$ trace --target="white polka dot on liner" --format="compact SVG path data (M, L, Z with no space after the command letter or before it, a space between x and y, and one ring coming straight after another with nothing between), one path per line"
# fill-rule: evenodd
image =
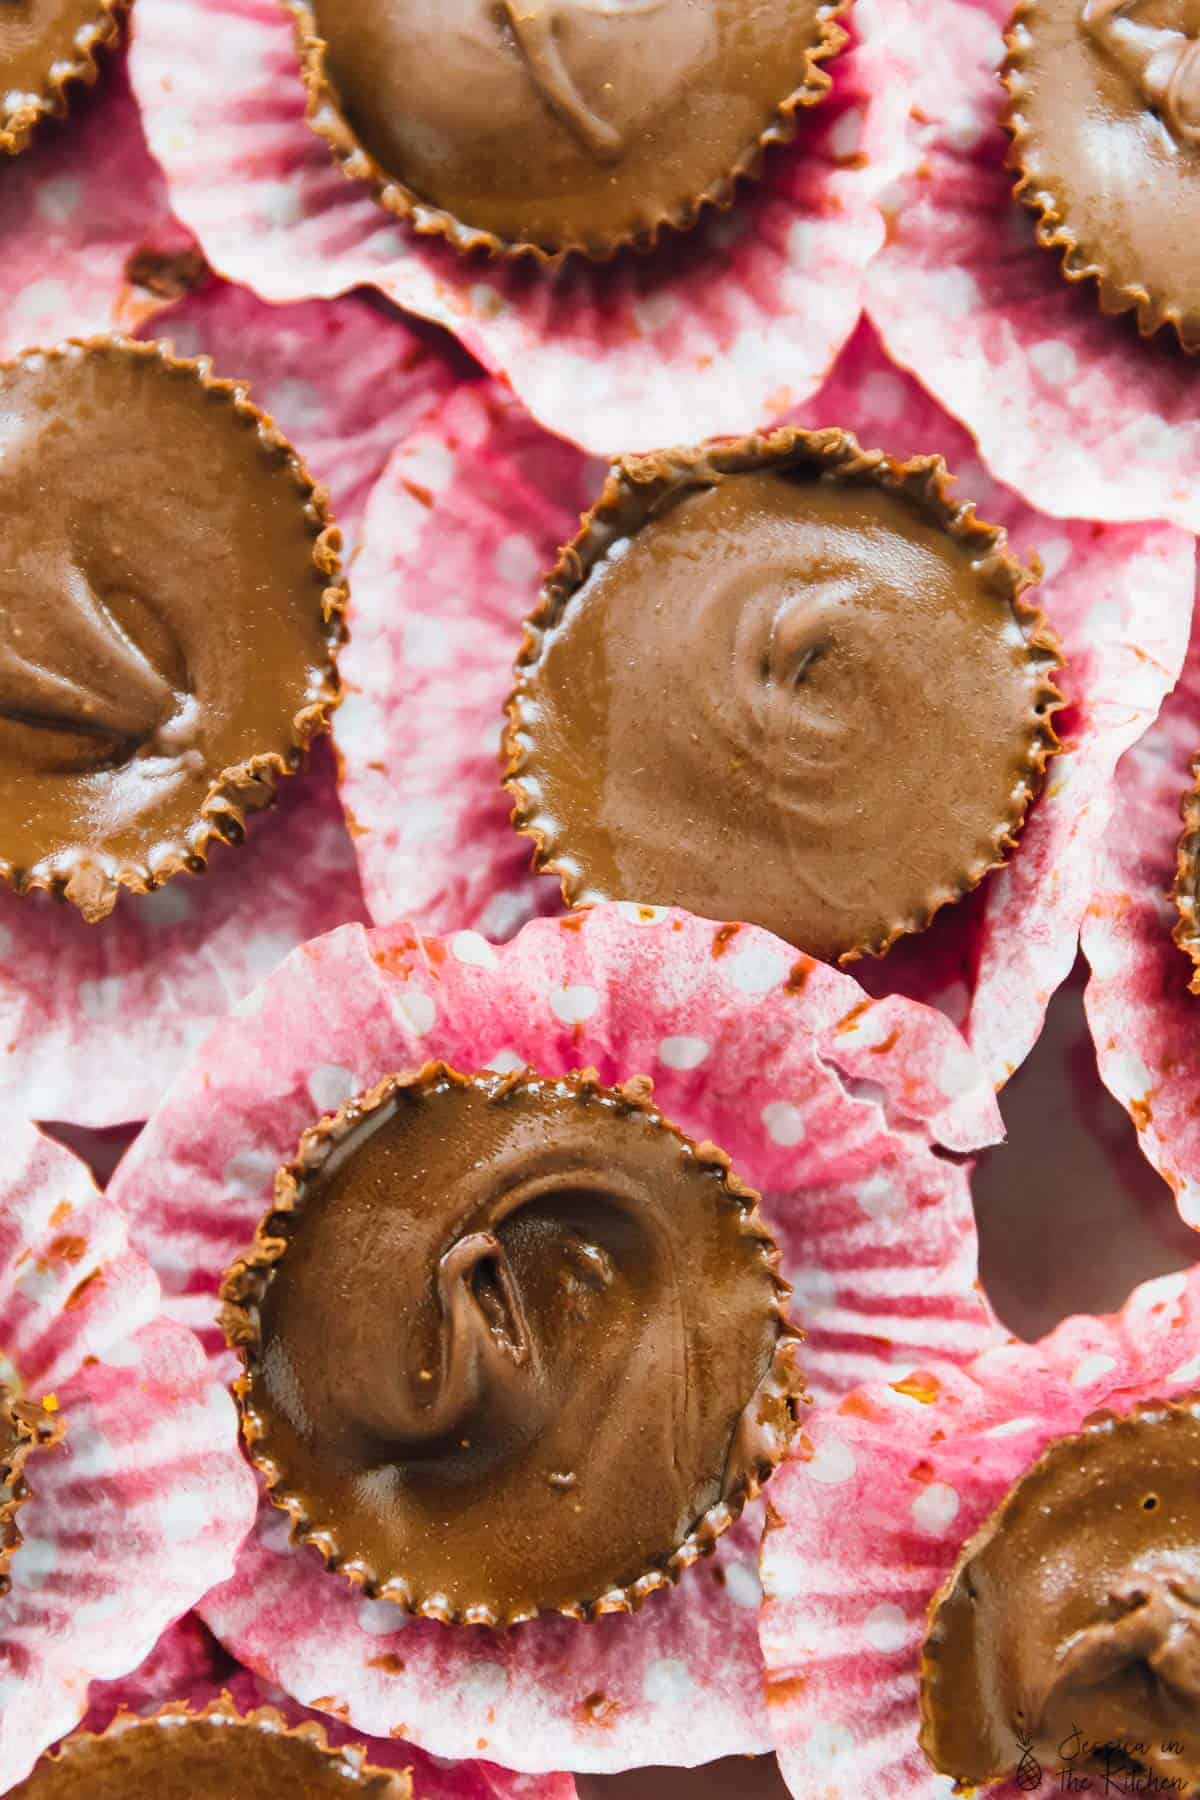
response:
M762 1590L756 1571L749 1563L733 1562L724 1569L726 1590L735 1604L748 1610L756 1610L762 1601Z
M802 1142L808 1133L805 1118L800 1108L788 1101L774 1101L766 1104L761 1111L761 1118L768 1135L775 1144L784 1147L792 1147Z
M466 965L482 968L493 969L498 966L498 958L495 950L485 937L471 930L464 930L455 934L451 941L451 950L456 960Z
M410 1616L394 1603L380 1599L365 1599L357 1607L357 1622L361 1630L373 1637L388 1636L403 1629L409 1624Z
M665 1037L659 1041L657 1056L660 1063L669 1068L686 1071L699 1067L710 1055L710 1045L704 1040L695 1036L679 1035Z
M1109 1354L1096 1352L1083 1357L1071 1373L1070 1382L1073 1387L1085 1387L1102 1378L1116 1368L1116 1359Z
M724 968L728 980L735 989L748 994L761 994L780 984L786 979L792 964L792 956L783 946L767 941L748 942L742 949L733 949L725 960Z
M322 1064L312 1071L307 1082L308 1092L314 1106L321 1112L335 1112L357 1091L357 1080L352 1072L338 1065Z
M424 1036L432 1029L437 1017L437 1008L432 996L418 989L406 989L396 997L395 1008L414 1035Z
M691 1674L686 1664L681 1659L661 1658L649 1664L643 1679L642 1688L645 1699L653 1704L669 1705L674 1703L687 1701L694 1693L694 1685Z
M891 1653L904 1648L909 1639L910 1633L908 1620L900 1607L893 1603L881 1603L873 1608L864 1621L862 1634L870 1647L883 1653Z
M560 1021L567 1024L581 1023L591 1018L599 1008L599 995L593 987L583 985L565 987L551 994L549 1000L551 1010Z
M918 1529L930 1535L940 1536L946 1532L958 1513L960 1502L958 1492L946 1483L933 1482L922 1489L912 1502L911 1512L914 1523Z
M856 1459L851 1448L839 1439L828 1437L818 1444L811 1459L803 1466L809 1479L824 1485L839 1485L851 1480L856 1472L857 1466Z
M1169 1382L1183 1384L1200 1383L1200 1354L1179 1365L1168 1377Z

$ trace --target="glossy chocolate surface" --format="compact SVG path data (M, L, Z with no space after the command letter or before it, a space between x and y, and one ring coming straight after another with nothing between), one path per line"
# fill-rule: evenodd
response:
M313 0L313 16L337 110L378 167L428 205L505 243L533 243L552 251L575 246L601 253L614 242L648 235L664 220L687 223L695 202L750 162L763 134L778 133L789 98L817 99L825 86L809 59L828 39L841 40L830 24L840 7L811 0L499 0Z
M264 1292L232 1271L225 1297L249 1295L254 1334L244 1406L254 1458L275 1476L276 1500L291 1495L335 1564L365 1573L370 1587L440 1616L500 1624L552 1608L574 1613L653 1572L655 1587L689 1535L716 1537L707 1509L740 1502L778 1459L793 1427L795 1379L770 1240L718 1154L680 1138L636 1093L531 1077L457 1077L436 1064L419 1076L398 1081L302 1154L298 1211L271 1214L267 1235L286 1234L288 1248L269 1270ZM226 1308L226 1331L241 1337L235 1308Z
M0 577L0 867L17 886L60 886L94 917L110 910L124 870L160 877L205 847L203 808L227 771L245 771L227 784L236 804L251 810L271 798L271 773L299 765L297 716L329 704L336 687L330 659L337 635L322 612L329 576L316 555L325 522L294 452L269 438L256 415L186 366L118 342L101 343L0 366L0 433L5 473L0 502L5 555ZM244 766L262 757L261 780Z
M1200 1402L1151 1404L1121 1418L1102 1417L1074 1437L1057 1441L1016 1485L967 1548L931 1614L922 1682L923 1745L935 1767L958 1780L975 1783L1012 1775L1027 1750L1049 1771L1066 1760L1104 1775L1106 1761L1124 1778L1126 1765L1181 1780L1190 1793L1200 1777Z
M337 1796L369 1796L371 1800L406 1800L412 1791L407 1776L375 1769L358 1774L356 1758L329 1750L307 1735L286 1734L277 1718L269 1722L260 1715L243 1720L226 1713L202 1718L167 1713L127 1728L117 1727L101 1738L83 1736L67 1739L59 1756L43 1758L26 1781L13 1790L10 1800L290 1800L337 1800Z
M1114 311L1138 304L1143 331L1153 330L1170 318L1188 350L1200 350L1200 236L1192 226L1200 206L1200 0L1026 0L1015 20L1007 68L1016 163L1026 179L1022 198L1045 216L1040 236L1066 249L1068 272L1099 274L1104 307Z
M984 537L957 535L906 495L878 484L819 479L806 468L776 465L683 486L672 500L619 505L595 560L586 544L582 585L552 583L518 668L509 737L511 784L522 829L542 840L541 863L558 872L572 904L615 899L677 904L706 917L754 922L824 959L886 944L901 930L920 929L937 906L958 896L998 860L1038 778L1045 750L1046 656L1032 650L1013 603L1013 564Z

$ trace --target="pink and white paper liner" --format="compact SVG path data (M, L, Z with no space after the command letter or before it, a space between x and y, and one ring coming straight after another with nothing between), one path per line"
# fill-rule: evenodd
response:
M1128 1410L1142 1400L1174 1397L1200 1385L1200 1270L1144 1283L1113 1318L1071 1317L1038 1345L1011 1343L988 1350L969 1369L936 1363L899 1388L877 1380L817 1413L808 1427L808 1442L772 1483L762 1562L764 1601L761 1618L771 1721L783 1775L799 1800L946 1800L954 1784L928 1766L918 1746L918 1666L928 1604L950 1572L962 1546L1051 1440L1074 1432L1097 1409ZM1019 1790L1012 1780L987 1789L998 1800L1016 1800Z
M83 1729L100 1734L121 1710L147 1716L180 1699L197 1711L227 1694L242 1714L267 1706L282 1714L289 1727L316 1721L334 1748L350 1742L363 1746L368 1761L376 1766L411 1770L414 1800L576 1800L575 1783L569 1774L523 1776L480 1761L445 1763L400 1740L366 1739L327 1716L301 1707L275 1687L262 1683L228 1656L195 1614L190 1614L164 1634L143 1665L121 1681L93 1685Z
M97 928L41 895L22 899L0 891L0 1039L8 1048L0 1064L0 1095L9 1092L27 1115L99 1127L145 1116L209 1028L295 945L347 921L366 918L352 849L336 792L328 746L316 745L308 773L283 784L278 805L252 824L243 848L215 847L206 875L178 878L150 897L123 896L113 917ZM253 399L272 413L331 492L350 561L366 496L396 439L413 428L458 379L453 360L361 296L276 310L235 287L211 282L154 323L181 355L210 355L217 373L246 380Z
M1181 828L1180 803L1192 780L1191 763L1200 748L1200 635L1194 631L1182 676L1155 726L1126 756L1119 767L1111 824L1103 842L1094 896L1083 924L1082 943L1092 970L1085 1001L1103 1081L1131 1114L1143 1151L1172 1189L1184 1221L1200 1230L1200 1119L1195 1098L1200 1090L1200 998L1187 991L1194 965L1170 937L1178 916L1170 897Z
M348 696L334 727L367 902L377 922L411 917L438 931L464 925L503 937L533 913L561 911L558 883L530 872L531 844L513 832L498 772L499 737L523 618L533 605L539 578L601 487L603 470L539 429L494 383L467 384L396 450L369 503L351 597L351 641L343 661ZM1179 528L1049 520L986 476L963 429L887 359L864 324L819 394L795 415L805 424L838 424L899 455L941 451L984 517L1007 526L1019 555L1041 554L1047 579L1036 596L1063 640L1067 662L1061 684L1072 705L1057 721L1069 753L1057 758L1007 868L918 937L902 941L883 962L860 961L853 971L873 992L902 991L941 1007L962 1029L997 1085L1024 1059L1040 1028L1048 998L1074 962L1081 916L1091 892L1096 842L1108 815L1114 763L1153 719L1183 660L1195 567L1194 542Z
M853 17L858 46L832 62L833 94L802 121L797 143L771 156L763 184L745 188L731 214L710 217L694 234L600 269L575 261L557 275L462 257L444 243L420 237L378 206L364 183L349 182L308 124L291 21L275 0L138 0L131 65L151 147L166 172L172 207L199 238L214 268L276 302L335 295L369 283L402 307L446 326L492 371L505 376L533 413L551 428L603 454L745 428L800 401L818 386L860 314L864 268L882 241L883 225L873 197L899 145L905 98L888 48L904 17L898 0L857 0Z
M871 1002L855 983L754 928L723 927L666 911L612 905L565 921L536 921L501 949L469 929L442 940L400 926L370 933L350 926L299 950L220 1028L175 1085L116 1174L111 1190L164 1278L173 1312L205 1331L224 1374L234 1366L212 1327L218 1280L270 1202L273 1173L311 1119L388 1072L441 1056L461 1068L534 1066L547 1073L594 1065L605 1082L649 1073L666 1116L727 1148L740 1174L761 1190L808 1335L804 1366L813 1392L836 1396L871 1372L906 1370L932 1353L966 1361L1000 1332L975 1283L976 1243L965 1168L939 1151L970 1152L1000 1133L991 1085L944 1018L902 999ZM396 1730L439 1756L485 1756L528 1771L616 1769L638 1763L690 1764L770 1747L755 1623L760 1506L723 1540L716 1558L633 1618L537 1621L500 1637L401 1617L328 1573L312 1551L289 1546L287 1517L265 1503L233 1580L205 1599L202 1615L235 1655L300 1699L381 1738Z
M7 356L27 346L57 342L63 336L136 329L167 302L139 282L135 254L145 250L167 258L189 248L191 236L170 218L162 174L148 152L122 55L105 58L97 88L73 95L69 119L40 126L29 150L16 159L5 157L4 180L0 187L0 252L4 260L4 280L0 296L0 355Z
M1055 254L1036 244L1033 215L1012 197L1015 174L1004 166L1009 139L1001 124L1007 96L998 79L1012 0L907 0L910 26L897 45L892 78L910 97L908 167L883 197L889 226L886 244L867 272L867 307L890 353L971 429L992 472L1048 514L1119 521L1166 518L1195 531L1200 525L1200 361L1184 356L1168 332L1143 342L1130 318L1106 319L1100 314L1095 283L1068 284Z
M24 1540L12 1561L12 1591L0 1601L0 1787L22 1779L43 1749L75 1725L86 1709L89 1681L117 1676L141 1663L161 1631L229 1573L254 1515L254 1482L238 1450L235 1410L190 1333L161 1316L159 1286L148 1264L129 1247L125 1222L113 1204L99 1195L83 1165L35 1129L4 1116L5 1165L0 1175L0 1351L4 1380L32 1399L54 1394L67 1431L63 1443L33 1456L26 1469L32 1493L19 1515Z

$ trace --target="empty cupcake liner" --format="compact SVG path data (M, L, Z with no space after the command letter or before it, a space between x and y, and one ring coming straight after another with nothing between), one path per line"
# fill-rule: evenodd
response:
M172 1312L201 1329L223 1375L236 1368L214 1325L219 1276L249 1241L271 1197L273 1174L310 1121L383 1075L442 1057L458 1068L535 1066L549 1075L588 1065L608 1084L639 1072L653 1077L657 1104L690 1136L715 1140L757 1190L796 1291L794 1314L810 1334L801 1360L810 1390L837 1395L871 1372L905 1370L931 1353L966 1361L1001 1333L975 1284L976 1244L965 1169L939 1149L966 1152L998 1137L999 1120L989 1082L944 1018L901 999L871 1002L856 983L753 928L719 926L660 909L613 905L563 921L535 921L503 949L466 929L446 939L348 927L299 950L216 1033L174 1087L115 1176L112 1189L163 1276ZM395 1731L440 1756L486 1756L531 1772L701 1761L769 1747L755 1626L759 1504L723 1539L715 1557L631 1618L538 1621L501 1636L410 1619L327 1573L315 1551L290 1546L287 1519L264 1502L234 1579L205 1599L202 1615L234 1654L301 1700L382 1738Z
M9 1091L32 1116L100 1126L145 1116L209 1028L295 945L344 921L365 918L352 851L324 747L316 745L306 774L285 786L277 807L254 821L243 846L232 852L216 845L207 875L196 881L181 877L154 894L121 900L114 916L95 928L41 896L19 899L0 891L0 1029L11 1048L0 1071L0 1096ZM357 298L278 311L235 288L212 282L178 306L155 327L183 355L211 355L217 373L246 378L252 399L270 410L332 494L351 551L365 497L396 437L411 428L456 379L453 363L371 302Z
M414 1800L575 1800L575 1785L570 1775L522 1776L483 1762L442 1763L408 1744L364 1738L328 1716L300 1707L278 1688L263 1683L231 1659L195 1614L189 1614L166 1632L140 1667L121 1680L93 1685L82 1729L100 1735L120 1712L146 1717L173 1703L182 1702L197 1712L226 1696L238 1713L247 1714L266 1707L278 1712L289 1727L318 1723L331 1747L361 1744L371 1765L411 1770Z
M918 1667L928 1605L953 1567L962 1546L1051 1440L1078 1430L1087 1416L1103 1408L1125 1412L1141 1401L1194 1391L1200 1372L1200 1270L1144 1283L1115 1317L1071 1317L1038 1345L1009 1343L986 1351L970 1369L937 1364L896 1386L874 1381L813 1417L801 1455L790 1461L772 1490L763 1558L762 1642L768 1669L768 1703L782 1771L793 1793L807 1800L858 1800L864 1792L890 1800L947 1800L952 1780L933 1771L918 1748ZM987 1789L998 1800L1014 1800L1020 1791L1015 1779ZM1048 1792L1056 1777L1044 1771Z
M347 696L334 724L346 804L369 908L378 922L410 917L439 931L464 926L504 937L533 913L562 910L557 881L531 873L529 844L513 831L498 764L500 736L523 624L545 570L601 489L604 471L540 430L494 383L466 384L397 449L371 498L352 584L351 639L341 663ZM930 929L855 973L874 992L902 991L942 1007L965 1034L997 1084L1007 1078L1035 1041L1048 999L1074 961L1080 920L1091 891L1095 844L1107 816L1115 760L1152 720L1180 665L1194 575L1194 541L1180 529L1050 521L986 476L964 431L885 357L866 325L844 353L826 387L798 414L803 423L851 428L863 444L902 456L941 451L985 519L1007 526L1018 557L1041 553L1047 579L1033 596L1063 640L1067 663L1058 681L1070 705L1055 721L1067 751L1054 759L1014 854L970 899L944 911Z
M971 429L993 473L1047 514L1118 521L1166 518L1195 531L1200 521L1200 368L1163 334L1153 342L1141 341L1131 320L1102 317L1092 284L1067 283L1056 258L1037 244L1033 216L1013 198L1014 172L1005 165L1010 142L1002 124L1007 98L998 78L1011 0L910 0L910 30L896 39L892 78L911 98L908 165L883 196L888 241L867 272L867 305L890 353Z
M1172 937L1181 920L1171 897L1182 825L1181 804L1193 785L1192 763L1200 748L1200 634L1194 632L1182 676L1155 726L1125 757L1118 770L1111 824L1103 840L1094 896L1083 924L1082 942L1091 968L1086 1004L1102 1079L1131 1115L1144 1153L1170 1186L1185 1222L1200 1230L1200 1120L1195 1103L1200 1072L1200 997L1188 990L1195 966Z
M606 454L747 427L794 404L816 388L860 314L864 267L883 239L874 192L891 170L905 103L888 48L903 19L899 0L858 0L852 17L858 43L832 62L833 93L803 121L796 142L770 155L764 181L740 194L732 213L709 217L695 232L644 257L624 255L608 268L572 263L556 275L461 256L446 244L419 236L382 209L362 182L349 181L305 118L305 97L290 17L269 0L140 0L130 64L151 147L166 173L173 209L197 235L214 267L275 302L334 295L368 283L402 306L447 326L551 428Z
M189 234L170 218L162 174L148 153L122 56L107 58L98 88L75 98L67 121L40 125L31 148L16 161L6 158L0 200L0 240L5 260L5 279L0 300L0 354L7 356L29 345L113 329L132 332L168 303L172 284L198 265Z
M117 1676L142 1661L161 1631L229 1573L254 1513L254 1482L237 1450L235 1411L191 1334L161 1316L159 1286L148 1264L129 1247L124 1219L96 1190L83 1164L28 1126L5 1116L5 1141L9 1153L0 1190L0 1342L4 1380L32 1399L53 1395L66 1432L62 1443L31 1458L26 1471L32 1494L20 1512L24 1541L13 1558L11 1591L0 1603L0 1781L5 1787L25 1776L40 1751L75 1725L87 1707L88 1681Z

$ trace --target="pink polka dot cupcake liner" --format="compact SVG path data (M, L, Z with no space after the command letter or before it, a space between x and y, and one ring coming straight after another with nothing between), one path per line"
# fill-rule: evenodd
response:
M571 266L556 276L462 258L445 244L418 235L377 204L362 182L348 181L305 118L305 98L289 15L270 0L140 0L130 64L149 142L166 175L172 208L196 234L214 268L276 302L337 295L365 283L397 304L449 328L485 366L508 380L529 409L550 428L604 454L729 431L785 410L815 390L860 315L865 267L882 242L883 225L874 194L891 169L905 104L888 45L904 21L898 0L859 0L853 11L854 45L831 62L833 93L803 121L796 143L771 154L763 182L740 193L735 208L647 256L621 256L611 267Z
M6 161L0 197L0 236L6 273L0 297L0 355L10 355L31 344L54 342L64 335L88 335L107 330L134 331L167 303L180 256L186 257L193 240L170 216L162 174L148 152L122 56L107 57L98 87L77 97L66 124L44 124L26 154Z
M929 1603L949 1575L962 1547L1050 1441L1077 1431L1089 1415L1195 1391L1200 1372L1200 1271L1144 1283L1115 1317L1071 1317L1038 1345L1011 1343L990 1348L969 1368L935 1363L902 1386L871 1382L811 1419L804 1453L786 1465L771 1495L770 1522L763 1549L761 1635L768 1672L768 1704L782 1772L794 1795L821 1799L943 1800L954 1791L950 1778L934 1772L919 1748L918 1668ZM1016 1779L987 1788L999 1800L1017 1800Z
M1181 919L1171 898L1182 826L1181 803L1193 784L1192 764L1200 745L1200 638L1194 633L1180 680L1155 726L1121 763L1111 826L1103 842L1094 896L1083 926L1082 942L1091 968L1086 1004L1102 1079L1131 1114L1143 1151L1171 1188L1185 1222L1200 1230L1200 1120L1196 1105L1200 1068L1197 1028L1200 999L1188 989L1195 967L1171 935Z
M0 1601L0 1785L22 1780L42 1749L75 1726L87 1708L89 1681L117 1677L142 1662L161 1632L229 1573L254 1515L255 1485L238 1451L236 1412L191 1333L161 1315L159 1285L147 1262L131 1248L119 1209L98 1194L84 1165L31 1127L5 1119L6 1164L0 1179L0 1380L23 1399L47 1405L65 1429L61 1441L30 1456L25 1472L30 1492L18 1515L22 1539L10 1563L11 1589Z
M180 1701L195 1713L226 1697L242 1716L270 1707L290 1729L303 1724L318 1724L330 1748L362 1747L371 1766L410 1771L413 1800L577 1800L571 1775L524 1776L478 1760L448 1764L402 1741L365 1738L329 1716L299 1706L275 1686L262 1682L231 1659L193 1613L167 1631L141 1666L122 1680L94 1685L83 1730L100 1735L122 1712L146 1717Z
M396 450L369 502L350 604L351 642L342 661L348 696L334 723L347 807L368 905L378 923L409 917L441 932L461 925L503 938L531 915L562 910L557 882L531 873L528 841L514 833L498 767L500 733L524 616L531 610L540 577L600 490L604 470L541 429L494 383L465 384ZM804 424L839 425L898 455L941 451L984 518L1007 526L1018 555L1041 554L1047 577L1036 598L1063 641L1066 665L1059 682L1071 705L1055 720L1064 744L1007 867L880 962L859 963L854 973L874 992L900 991L940 1007L959 1025L997 1085L1022 1061L1037 1036L1049 997L1074 962L1081 918L1091 893L1096 845L1109 813L1116 760L1154 718L1182 660L1194 575L1194 541L1176 527L1051 520L987 476L965 431L888 360L864 324L818 395L796 415Z
M605 1083L648 1074L661 1110L688 1134L720 1143L742 1177L759 1189L808 1338L802 1359L809 1389L833 1397L872 1373L901 1372L932 1354L965 1362L1003 1335L976 1285L976 1242L965 1170L955 1156L997 1139L1000 1123L988 1079L942 1016L903 999L870 1000L855 982L751 927L722 928L683 914L615 904L567 922L534 921L502 948L469 929L438 939L402 925L372 932L349 926L297 951L215 1035L175 1085L118 1171L111 1189L164 1280L171 1312L203 1332L223 1376L235 1367L213 1325L220 1274L248 1242L271 1197L273 1173L310 1121L388 1073L440 1058L461 1069L533 1066L550 1075L590 1065ZM290 1544L287 1518L264 1501L233 1578L203 1601L202 1615L233 1654L298 1699L378 1738L396 1732L438 1756L482 1756L531 1773L697 1762L770 1747L756 1627L759 1503L721 1541L715 1557L633 1616L608 1616L591 1625L545 1618L497 1635L406 1617L329 1574L315 1551Z
M211 1026L294 946L341 923L366 917L327 745L316 745L306 774L283 788L277 806L256 821L236 852L216 845L204 877L171 882L155 894L123 899L113 917L97 928L43 896L0 895L0 1031L9 1050L0 1067L0 1095L9 1088L27 1114L99 1127L144 1117ZM369 301L317 302L278 312L239 289L212 281L154 325L183 356L210 356L217 373L245 378L254 401L271 412L330 492L351 555L365 499L391 448L455 383L451 361Z
M1200 522L1200 369L1166 338L1142 342L1129 320L1102 317L1092 284L1064 281L1058 259L1037 244L1033 216L1013 198L1014 173L1006 167L1005 92L998 78L1012 6L1007 0L910 0L911 31L898 39L893 75L910 99L908 165L884 194L888 241L867 271L867 307L890 353L968 426L993 474L1047 514L1114 521L1166 518L1195 531Z

